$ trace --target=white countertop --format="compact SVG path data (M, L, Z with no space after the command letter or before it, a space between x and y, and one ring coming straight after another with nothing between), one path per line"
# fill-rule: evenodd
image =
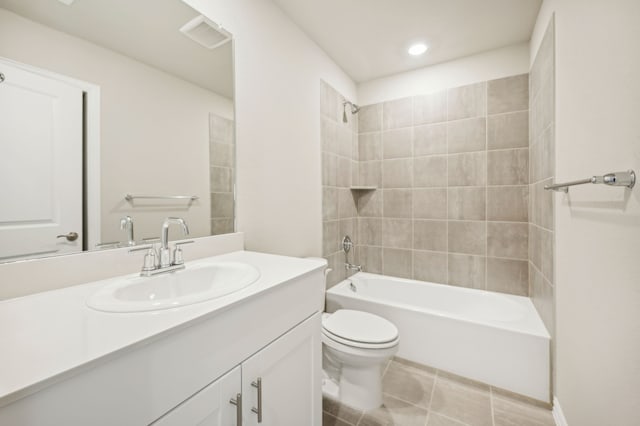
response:
M109 313L93 310L86 305L86 299L111 280L103 280L0 302L0 407L45 387L72 374L76 370L90 363L106 359L179 327L188 325L192 321L215 314L297 277L325 267L319 260L302 259L243 251L239 251L186 263L187 266L212 259L243 262L253 265L260 270L261 276L255 283L237 292L219 298L174 309L135 313Z

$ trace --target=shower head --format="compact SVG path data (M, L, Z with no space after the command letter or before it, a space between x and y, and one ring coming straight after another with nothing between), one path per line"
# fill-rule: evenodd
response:
M360 108L359 106L349 101L344 101L343 104L343 123L347 123L348 122L346 108L347 105L350 105L350 108L351 114L355 114L359 112Z

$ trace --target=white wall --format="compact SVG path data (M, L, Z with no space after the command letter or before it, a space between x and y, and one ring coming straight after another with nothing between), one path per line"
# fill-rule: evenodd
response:
M556 255L557 387L555 392L569 425L588 426L615 425L640 425L640 276L638 245L640 241L640 186L630 191L619 188L584 186L571 189L569 196L556 194ZM640 3L636 0L545 0L537 23L532 45L532 59L551 15L555 11L556 39L556 180L571 180L608 172L631 168L640 171L640 84L639 77Z
M355 100L356 92L354 82L315 44L269 0L188 0L187 2L232 32L235 40L237 160L237 228L245 233L247 249L298 256L321 255L322 240L320 138L320 78L324 80L346 96Z
M358 85L358 100L361 105L367 105L395 99L435 92L440 90L521 74L529 73L529 43L521 43L415 70L373 80Z
M101 90L101 138L100 142L101 168L101 241L126 240L126 235L119 228L119 219L127 214L133 216L137 238L158 236L162 219L169 215L179 215L187 220L193 236L210 235L209 168L209 111L227 118L233 119L233 102L228 99L129 58L80 39L54 30L4 10L0 10L0 55L24 63L99 85ZM184 203L175 210L175 204L161 209L134 208L122 198L128 192L158 194L196 194L202 199L187 210Z

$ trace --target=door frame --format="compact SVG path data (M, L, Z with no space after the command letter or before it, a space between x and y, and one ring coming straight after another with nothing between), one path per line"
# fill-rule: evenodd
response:
M100 86L95 84L70 77L58 73L0 56L0 63L4 63L47 78L59 81L77 88L83 91L84 99L84 130L83 141L85 153L84 157L86 162L83 166L83 176L84 180L82 205L86 212L84 228L87 234L87 247L83 247L83 251L88 251L101 241L101 228L100 221L101 217L100 172Z

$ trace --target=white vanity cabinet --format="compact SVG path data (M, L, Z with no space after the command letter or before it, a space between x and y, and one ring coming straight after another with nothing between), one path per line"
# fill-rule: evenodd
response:
M320 343L317 327L320 313L311 317L252 356L228 373L218 379L153 423L154 426L285 426L290 425L321 426L320 401L321 377L316 365L320 362Z

